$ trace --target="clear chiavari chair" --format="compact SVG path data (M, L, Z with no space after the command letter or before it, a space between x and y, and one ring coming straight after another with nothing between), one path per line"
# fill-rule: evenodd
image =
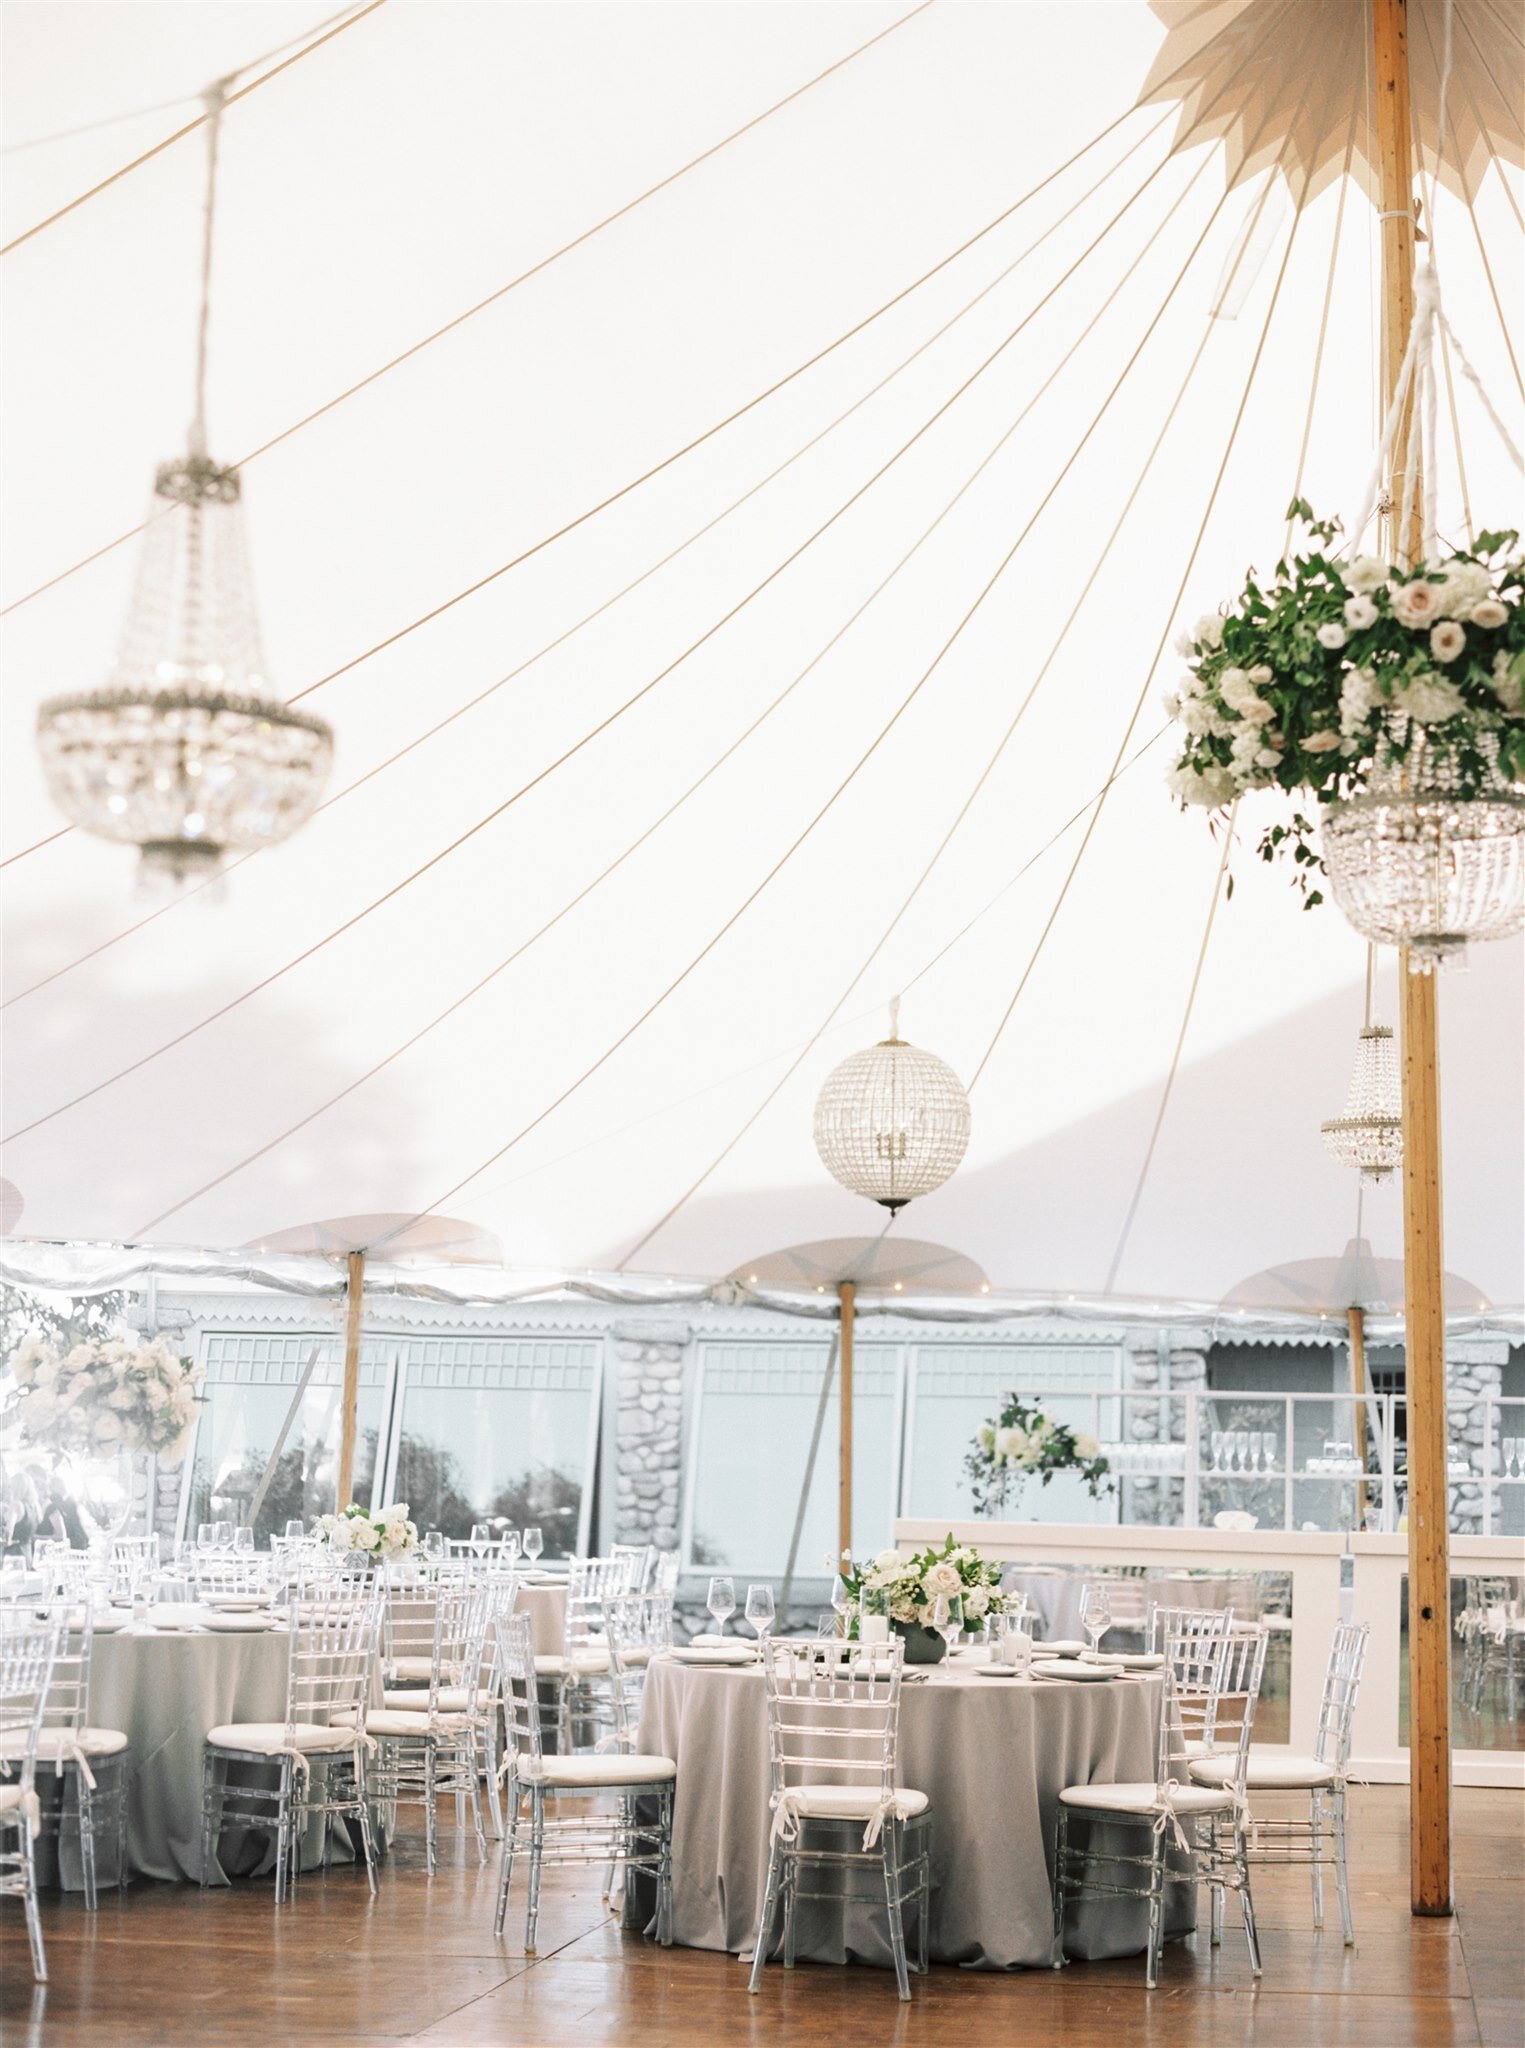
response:
M381 1617L381 1589L353 1579L325 1579L300 1586L290 1605L285 1719L279 1722L221 1724L205 1737L203 1788L202 1883L207 1884L223 1826L230 1822L276 1834L275 1891L277 1904L284 1901L299 1872L302 1837L311 1819L322 1819L325 1842L335 1819L355 1823L373 1896L376 1890L366 1755L375 1744L365 1729L365 1714L377 1663ZM229 1783L230 1764L277 1770L277 1783Z
M593 1730L595 1743L611 1728L610 1667L604 1608L606 1600L629 1593L630 1566L625 1560L609 1557L572 1558L568 1566L563 1649L536 1657L537 1672L542 1682L549 1682L553 1695L546 1718L556 1731L558 1750L568 1754L576 1745L579 1731Z
M656 1553L651 1573L650 1588L655 1593L675 1596L680 1573L681 1553L675 1549Z
M77 1838L86 1910L97 1909L97 1849L105 1841L114 1850L116 1883L126 1886L126 1786L129 1739L123 1730L91 1726L88 1717L92 1636L88 1604L81 1606L65 1593L50 1608L58 1635L36 1755L36 1767L48 1792L56 1785L58 1797L41 1800L40 1827L47 1832ZM15 1761L19 1737L0 1737L0 1765Z
M1248 1855L1250 1862L1310 1866L1314 1927L1323 1928L1322 1867L1334 1864L1344 1943L1354 1944L1346 1855L1347 1823L1344 1776L1369 1633L1368 1625L1344 1620L1336 1625L1324 1681L1314 1753L1302 1756L1249 1746L1243 1781L1245 1793L1304 1790L1309 1794L1307 1818L1255 1818ZM1193 1759L1190 1773L1197 1783L1216 1784L1225 1778L1225 1758L1218 1755Z
M1525 1621L1521 1615L1516 1581L1498 1575L1470 1577L1464 1581L1465 1603L1455 1625L1462 1641L1461 1699L1472 1713L1481 1715L1490 1690L1503 1688L1505 1717L1512 1723L1518 1718L1519 1664L1525 1653Z
M817 1892L806 1887L817 1872L872 1874L884 1897L899 1997L911 1997L904 1915L918 1906L918 1972L927 1970L930 1803L926 1794L897 1780L899 1703L903 1669L903 1644L794 1643L766 1639L763 1644L769 1727L771 1838L769 1865L748 1990L759 1991L780 1899L784 1966L793 1966L797 1900L842 1895L835 1888Z
M1147 1989L1157 1989L1164 1934L1164 1893L1167 1882L1206 1883L1211 1889L1213 1938L1221 1924L1223 1892L1233 1890L1239 1898L1252 1972L1258 1978L1261 1966L1248 1863L1249 1823L1244 1784L1254 1714L1266 1653L1266 1631L1247 1629L1166 1639L1165 1694L1154 1780L1069 1786L1061 1792L1056 1825L1054 1967L1063 1966L1066 1908L1082 1895L1142 1899L1148 1903ZM1181 1672L1209 1702L1197 1726L1224 1733L1224 1746L1215 1752L1223 1767L1220 1783L1191 1783L1190 1764L1203 1739L1188 1737L1182 1707L1192 1699L1179 1688ZM1070 1841L1071 1819L1079 1812L1134 1844L1132 1830L1149 1829L1148 1842L1119 1848L1094 1835L1077 1845ZM1196 1837L1186 1832L1192 1822L1200 1827Z
M625 1592L640 1593L646 1590L655 1553L650 1544L626 1545L615 1543L610 1546L609 1558L625 1568Z
M493 1929L502 1934L516 1860L528 1857L525 1950L535 1952L543 1868L554 1865L614 1866L651 1873L657 1884L656 1937L664 1946L671 1943L671 1821L675 1764L667 1757L638 1754L624 1745L591 1754L545 1754L537 1695L537 1671L528 1616L512 1613L500 1623L495 1638L505 1730L505 1834ZM621 1687L616 1681L611 1693L616 1744L628 1731ZM596 1806L587 1813L562 1812L563 1803L602 1796L614 1798L613 1810Z
M35 1788L37 1757L52 1670L61 1631L59 1622L19 1608L0 1613L0 1738L7 1759L0 1766L0 1894L22 1899L35 1980L45 1982L48 1974L37 1902L34 1850L39 1804Z
M488 1582L474 1574L445 1573L430 1586L403 1579L388 1585L385 1596L384 1667L423 1683L385 1686L382 1706L367 1713L366 1730L379 1744L375 1778L378 1796L393 1810L398 1803L421 1804L424 1809L426 1869L432 1878L438 1865L438 1798L454 1794L458 1829L463 1830L468 1805L480 1859L486 1860L487 1848L479 1791L481 1728L491 1702L480 1681L491 1602Z

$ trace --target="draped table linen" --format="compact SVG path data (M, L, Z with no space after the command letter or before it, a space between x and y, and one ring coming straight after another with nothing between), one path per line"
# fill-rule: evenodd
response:
M939 1666L902 1688L898 1781L928 1794L932 1810L930 1958L986 1969L1050 1966L1053 1940L1052 1857L1059 1792L1069 1784L1153 1780L1163 1688L1154 1676L1081 1683L980 1677L970 1658ZM765 1884L769 1842L767 1709L762 1670L656 1662L648 1670L637 1747L675 1759L674 1938L681 1945L746 1953L752 1948ZM883 1903L800 1900L796 1950L802 1959L892 1966ZM1147 1908L1141 1900L1083 1899L1067 1913L1065 1951L1082 1958L1140 1954L1147 1940ZM1182 1932L1193 1926L1194 1892L1174 1885L1167 1892L1167 1931ZM650 1885L633 1877L626 1922L645 1926L655 1907ZM1112 1845L1140 1854L1140 1830L1110 1834ZM1086 1818L1072 1814L1072 1843L1085 1838Z

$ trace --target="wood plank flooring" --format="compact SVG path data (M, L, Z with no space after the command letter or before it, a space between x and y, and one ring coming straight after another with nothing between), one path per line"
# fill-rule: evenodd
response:
M596 1871L549 1874L537 1959L525 1958L517 1915L500 1945L490 1932L496 1871L447 1836L440 1874L427 1880L416 1835L406 1835L384 1869L374 1906L359 1871L347 1866L303 1879L297 1903L276 1913L268 1880L202 1894L196 1888L138 1883L89 1916L77 1895L43 1897L51 1984L33 1989L19 1905L0 1905L0 2048L454 2048L679 2048L695 2043L787 2048L868 2042L902 2048L969 2048L978 2043L1065 2048L1525 2048L1525 1801L1516 1793L1458 1789L1455 1796L1456 1917L1417 1921L1408 1914L1406 1790L1354 1788L1352 1857L1357 1946L1343 1949L1328 1885L1332 1931L1311 1931L1307 1873L1264 1869L1255 1877L1266 1973L1254 1987L1236 1922L1215 1954L1203 1935L1168 1947L1161 1989L1145 1993L1140 1959L1072 1965L1062 1973L983 1974L936 1966L901 2007L888 1972L823 1967L769 1968L761 1996L748 1998L742 1964L716 1953L658 1949L616 1927L601 1910Z

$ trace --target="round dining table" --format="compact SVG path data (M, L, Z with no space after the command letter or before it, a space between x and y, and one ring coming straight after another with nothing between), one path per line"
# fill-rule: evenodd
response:
M907 1673L900 1701L898 1781L929 1796L931 1875L929 1951L934 1961L987 1969L1050 1966L1053 1944L1052 1870L1058 1794L1070 1784L1153 1780L1164 1687L1156 1675L1132 1675L1091 1682L981 1676L987 1652L973 1648L940 1665ZM749 1954L754 1942L768 1864L770 1815L766 1692L761 1665L733 1667L658 1659L647 1671L637 1748L672 1758L677 1766L673 1829L674 1940L682 1945ZM802 1959L891 1966L885 1911L865 1896L800 1901L796 1951ZM1141 1900L1088 1897L1067 1912L1064 1949L1075 1958L1140 1954L1147 1939L1147 1908ZM1167 1932L1182 1933L1194 1926L1195 1890L1176 1883L1166 1889ZM1078 1814L1070 1841L1140 1853L1138 1830L1087 1832ZM626 1924L645 1926L655 1912L651 1881L631 1876Z

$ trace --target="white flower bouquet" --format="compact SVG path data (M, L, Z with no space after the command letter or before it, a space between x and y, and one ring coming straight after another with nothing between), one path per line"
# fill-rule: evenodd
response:
M190 1359L177 1354L163 1338L138 1346L124 1339L86 1339L65 1349L30 1331L10 1359L10 1377L17 1394L13 1414L27 1443L69 1457L110 1458L120 1451L152 1451L168 1465L180 1461L188 1446L196 1415L196 1392L204 1373Z
M1085 1482L1093 1498L1111 1486L1109 1465L1093 1436L1056 1421L1012 1396L1004 1403L997 1418L981 1426L964 1462L979 1513L991 1513L1006 1505L1009 1494L1033 1476L1045 1487L1057 1473L1073 1472Z
M869 1564L857 1565L844 1555L840 1574L848 1596L848 1634L857 1637L859 1600L866 1589L884 1593L891 1625L901 1632L930 1625L931 1608L938 1596L961 1596L966 1626L978 1628L987 1615L1004 1612L1008 1603L1000 1590L1002 1566L985 1560L973 1547L957 1544L950 1531L942 1547L932 1546L906 1557L894 1549L883 1550Z
M311 1535L335 1550L353 1552L369 1558L389 1558L409 1554L417 1548L418 1534L416 1526L408 1517L408 1503L396 1503L372 1512L353 1502L340 1512L318 1516L312 1526Z
M1215 810L1258 788L1310 793L1325 805L1362 793L1375 773L1401 766L1415 751L1443 758L1449 791L1462 800L1491 795L1525 779L1525 566L1514 531L1479 534L1470 550L1405 571L1367 555L1344 561L1334 547L1337 529L1297 499L1289 509L1311 535L1304 551L1281 561L1264 585L1252 577L1223 612L1206 615L1177 643L1188 671L1165 703L1184 740L1167 780L1181 803ZM1258 851L1268 861L1290 852L1307 908L1323 900L1314 884L1324 868L1311 821L1299 812L1263 832Z

